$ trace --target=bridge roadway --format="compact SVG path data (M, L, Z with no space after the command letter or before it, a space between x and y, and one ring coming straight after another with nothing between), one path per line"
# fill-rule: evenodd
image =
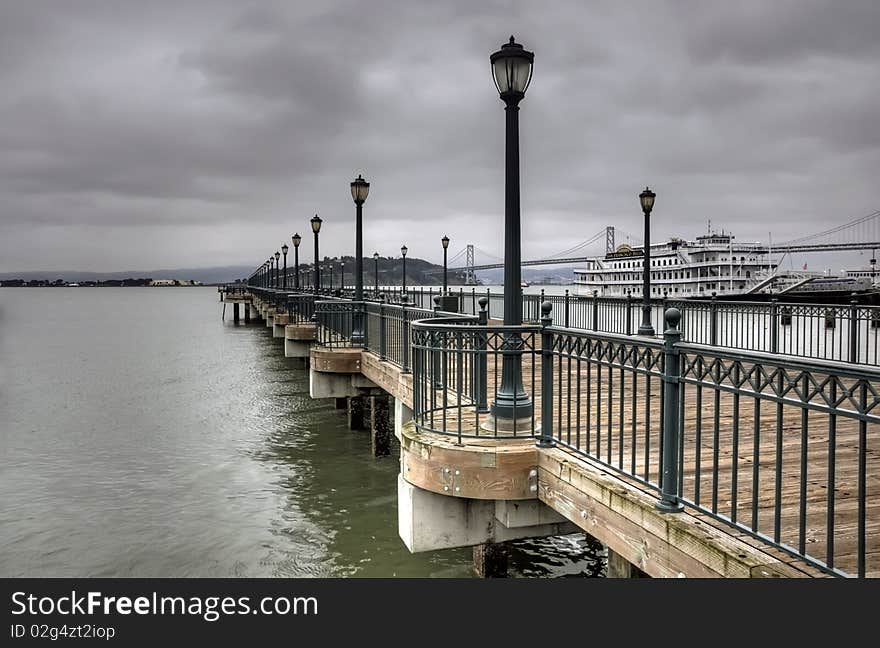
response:
M868 250L880 249L880 241L866 241L864 242L828 244L774 245L772 249L773 253L801 253ZM530 266L559 265L582 263L599 256L595 254L588 256L564 257L521 261L521 266L525 267ZM476 271L503 268L503 261L498 263L474 265L471 269L465 266L448 268L449 272L463 272L469 270ZM435 274L443 270L430 270L427 274Z
M728 385L712 393L696 380L680 405L683 416L681 490L689 503L681 513L662 513L656 509L660 453L645 446L658 440L651 429L661 420L660 375L645 374L631 381L623 366L607 362L586 362L558 359L560 396L554 405L556 447L538 448L532 437L456 436L480 431L482 415L451 385L419 391L412 372L369 349L316 345L317 325L307 322L289 323L289 316L271 304L271 290L247 296L256 313L284 339L286 356L308 357L312 397L346 398L349 410L364 412L364 396L373 401L371 429L375 450L390 422L377 420L375 412L395 412L393 429L400 442L401 472L398 485L399 533L411 552L465 546L495 547L510 539L581 529L604 544L609 550L609 568L616 576L701 577L824 577L829 572L816 567L830 555L837 575L856 575L861 531L864 576L879 576L877 498L880 489L880 457L874 443L862 456L865 478L859 479L859 447L865 448L867 427L843 410L821 417L818 394L831 376L810 375L811 394L801 403L748 397ZM535 343L537 353L523 358L527 389L534 391L536 423L541 425L541 390L534 388L534 376L541 374L540 343ZM495 354L487 357L488 394L493 395L498 376ZM462 355L445 359L448 376L467 369L469 361ZM433 412L418 428L411 419L413 409ZM859 393L855 383L835 380L844 394ZM765 367L769 380L784 380L774 367ZM389 396L394 399L393 409L381 403ZM741 363L737 371L750 372L749 364ZM829 506L828 485L836 497Z

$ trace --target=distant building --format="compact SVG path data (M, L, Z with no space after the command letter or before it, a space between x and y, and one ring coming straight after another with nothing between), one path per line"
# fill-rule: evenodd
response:
M201 282L190 280L166 279L155 279L150 281L149 286L197 286L202 285Z

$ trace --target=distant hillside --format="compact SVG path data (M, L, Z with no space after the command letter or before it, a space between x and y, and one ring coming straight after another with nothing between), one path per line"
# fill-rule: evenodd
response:
M114 272L56 271L0 272L0 281L20 279L27 281L42 280L53 282L60 279L67 282L104 281L137 278L193 280L205 284L212 284L233 282L237 279L246 279L253 271L253 266L224 266L226 267L129 270ZM442 283L442 267L417 258L409 257L406 264L408 285L438 285ZM384 285L399 284L401 280L402 258L379 257L380 282ZM326 267L333 265L334 284L339 281L339 264L345 262L346 285L351 285L355 263L352 256L325 258L322 283L327 283L329 279ZM373 283L374 259L370 256L364 259L364 281L367 286ZM464 282L464 274L449 272L449 284L460 284ZM303 272L310 268L310 264L301 263L300 267Z
M97 281L118 280L130 278L175 279L184 279L193 280L206 284L231 282L237 279L246 278L253 271L253 267L243 266L225 266L227 267L166 269L152 270L129 270L114 272L54 271L5 272L0 274L0 280L23 279L27 281L36 280L46 280L53 281L60 279L69 282Z
M574 270L583 266L548 265L541 267L522 267L522 278L531 283L536 284L549 282L568 284L574 280ZM476 276L483 284L492 285L500 285L503 281L503 268L477 271Z

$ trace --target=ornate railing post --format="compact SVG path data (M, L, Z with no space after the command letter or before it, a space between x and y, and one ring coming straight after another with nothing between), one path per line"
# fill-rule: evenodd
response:
M480 413L488 412L487 381L488 362L487 361L487 333L484 328L478 332L475 339L475 356L474 369L475 373L477 409ZM481 327L486 327L488 320L488 313L487 309L489 301L487 297L480 297L479 302L480 310L478 314L478 325Z
M429 339L431 343L431 367L434 389L438 390L443 388L443 382L441 379L441 350L443 346L440 341L444 335L439 330L432 331ZM439 317L441 299L439 295L433 296L433 312L435 318Z
M684 509L679 497L679 448L681 441L681 428L682 422L679 414L680 398L680 358L677 346L681 339L681 333L678 328L681 318L681 312L676 308L671 308L665 312L666 328L664 332L664 360L662 378L664 384L663 397L663 426L662 430L663 446L661 489L661 498L656 507L663 512L677 512Z
M402 373L411 373L410 362L410 352L411 342L410 323L408 319L406 304L406 297L404 294L402 304Z
M379 350L380 360L384 361L387 357L387 345L385 311L385 297L384 293L379 293Z
M552 323L551 311L553 306L548 300L541 304L541 383L541 427L536 446L541 447L551 447L555 445L553 438L553 334L549 330Z
M592 311L592 330L597 332L598 328L598 290L593 289L592 294L593 298Z
M569 291L570 290L566 289L564 295L564 327L569 329L569 303L570 305L569 296Z
M359 317L361 321L353 323L355 327L352 334L354 338L357 329L357 324L360 323L363 336L362 343L361 343L364 348L369 348L369 324L366 307L366 301L361 300L358 306L358 312L357 317Z
M625 335L631 335L632 315L632 295L630 291L628 291L626 297L626 312Z
M770 353L778 353L778 299L772 297L770 305Z
M709 342L712 346L717 344L717 306L716 293L714 290L711 294L710 305L710 338Z
M858 363L859 359L858 348L859 327L858 312L858 302L855 293L853 293L849 309L849 363Z

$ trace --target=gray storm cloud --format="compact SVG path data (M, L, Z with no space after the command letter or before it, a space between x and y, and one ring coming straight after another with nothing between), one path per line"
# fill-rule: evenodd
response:
M317 212L326 220L322 249L329 254L352 253L354 212L347 184L360 171L373 183L366 209L365 247L391 255L406 241L414 256L440 259L439 237L449 234L455 252L467 242L499 254L503 207L503 108L491 81L487 56L512 33L536 53L534 79L521 111L524 257L544 255L569 247L611 224L637 235L640 225L637 194L646 183L657 189L656 236L693 236L705 230L708 219L746 239L783 240L852 220L876 208L876 171L880 166L880 130L876 122L880 66L880 5L873 1L684 2L378 2L100 1L58 2L38 1L0 3L0 257L0 271L74 268L83 270L257 264Z

